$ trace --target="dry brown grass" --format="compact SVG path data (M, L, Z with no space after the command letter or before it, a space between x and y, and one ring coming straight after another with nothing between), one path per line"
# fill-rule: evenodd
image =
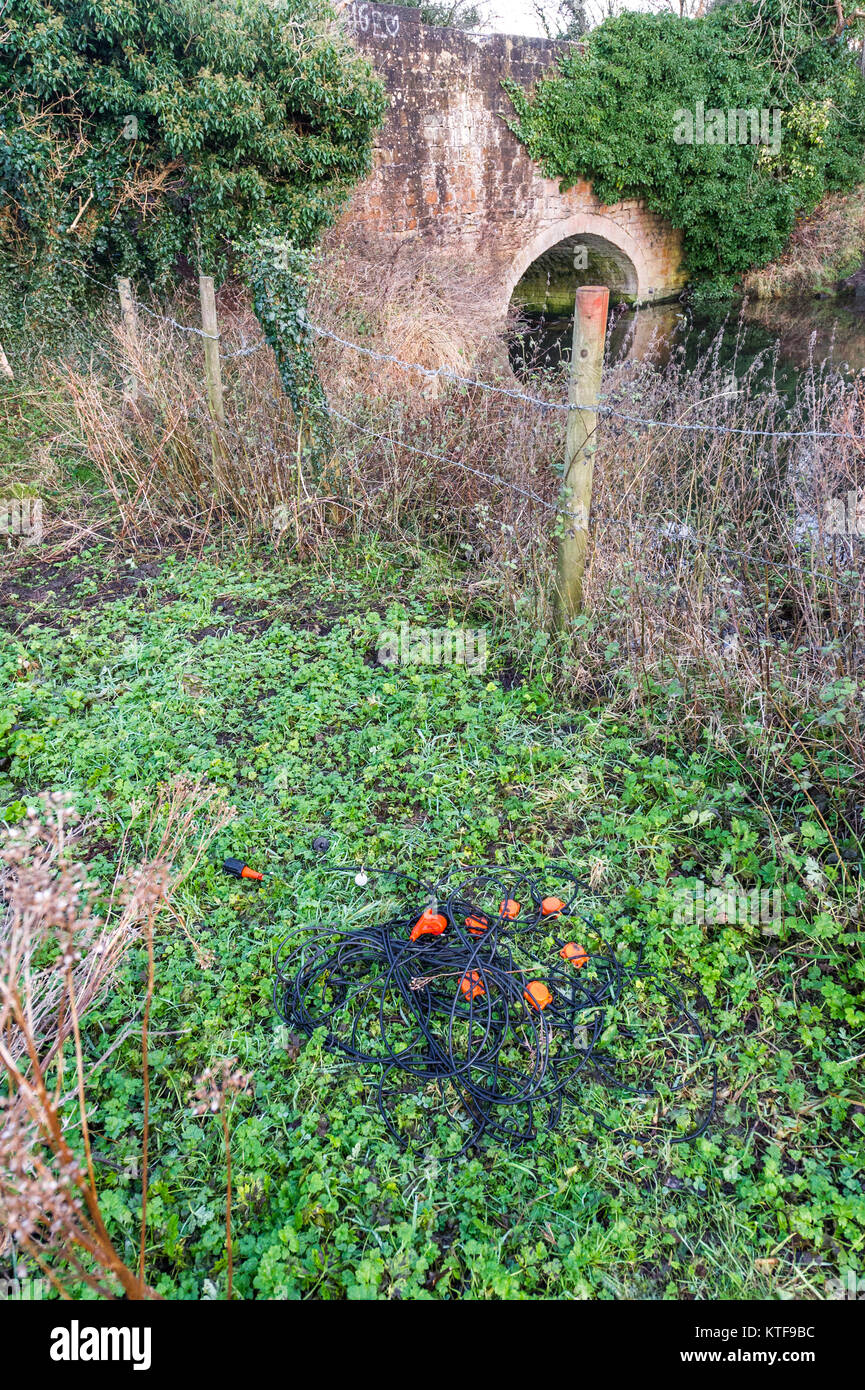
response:
M213 793L179 780L161 792L143 830L143 862L132 867L125 855L107 894L85 871L86 831L58 794L43 799L42 810L8 832L0 849L0 869L5 905L0 922L0 1062L7 1082L0 1100L0 1252L10 1239L64 1298L68 1281L81 1280L100 1296L150 1297L144 1278L148 1141L149 1079L147 1053L154 931L169 917L170 897L199 861L213 837L233 815L230 809L215 803ZM151 966L143 1009L142 1040L145 1088L145 1124L141 1163L143 1202L141 1239L137 1273L114 1246L102 1217L91 1149L82 1027L107 992L131 945L145 939ZM172 869L172 858L183 849L183 871Z
M335 242L327 249L311 300L311 314L324 327L358 341L375 350L434 371L441 370L467 376L473 364L506 363L495 310L497 300L492 288L479 280L471 266L439 264L433 271L399 252L385 268L378 257L370 257ZM331 391L344 381L354 395L367 383L378 399L394 399L419 412L449 392L445 378L434 379L396 367L355 358L350 371L332 374ZM322 344L326 362L327 344Z
M836 288L838 281L852 274L865 260L865 189L859 188L848 194L830 193L822 200L811 217L802 220L794 231L786 250L777 260L748 274L743 283L747 293L759 299L770 299L832 291Z
M98 471L124 540L193 541L242 526L250 537L264 533L279 543L286 538L303 553L323 542L336 521L343 530L353 516L358 525L369 505L378 506L383 486L393 493L394 479L363 475L342 447L315 473L302 446L268 348L244 355L262 337L256 320L238 287L228 284L219 295L227 424L214 433L203 381L200 337L178 331L167 319L197 327L199 311L191 292L158 307L162 317L140 312L137 331L131 332L109 313L98 337L99 353L73 354L45 368L41 407L54 431L43 451L50 453L52 444L81 457ZM491 334L490 297L479 288L467 293L454 281L398 265L386 282L373 265L332 252L312 294L311 313L323 327L359 339L371 350L464 375L486 350L485 370L508 374L502 342ZM370 397L411 421L422 419L435 404L450 401L449 383L345 352L321 338L318 356L332 406L344 412L367 409Z
M823 777L812 747L834 740L843 756L864 767L860 696L837 687L838 680L860 681L865 650L861 538L828 534L825 523L829 502L865 485L863 385L816 366L801 377L799 403L790 414L755 362L732 395L715 347L690 371L679 353L661 370L645 363L609 366L603 389L620 413L661 422L648 429L616 416L603 420L596 466L587 620L555 659L567 698L636 702L656 719L671 681L687 694L668 708L693 736L723 727L737 738L753 726L786 757L805 756L809 777ZM290 546L302 557L375 534L392 543L433 547L458 559L461 602L496 606L515 663L538 660L535 637L548 628L564 416L494 392L427 379L321 339L316 354L329 402L353 424L334 419L334 452L317 476L303 452L268 349L231 358L259 334L244 297L229 288L220 297L228 423L214 454L202 380L200 342L144 315L135 344L115 330L99 367L81 361L58 368L58 426L99 468L128 538L164 541L246 536ZM392 277L342 253L324 260L311 301L313 320L371 349L514 388L503 344L461 289L398 268ZM553 374L528 388L550 403L564 401L565 380ZM193 302L180 300L167 311L183 322L196 323ZM835 430L839 438L790 440L785 431ZM131 371L141 383L137 400L124 399L123 382Z

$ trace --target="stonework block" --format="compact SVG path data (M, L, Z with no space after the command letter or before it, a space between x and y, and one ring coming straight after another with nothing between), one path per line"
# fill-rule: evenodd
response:
M428 27L419 22L418 11L352 1L345 13L358 45L385 81L390 97L389 111L378 139L372 175L354 193L344 217L346 226L362 224L367 234L380 239L385 255L389 240L414 236L429 257L469 254L479 273L498 281L504 309L516 280L535 258L563 238L589 234L609 240L633 265L638 297L666 298L679 292L685 282L679 233L633 198L607 208L599 203L586 179L562 194L557 180L544 178L504 122L512 107L500 83L509 76L528 88L571 46L542 39L470 34L458 30Z

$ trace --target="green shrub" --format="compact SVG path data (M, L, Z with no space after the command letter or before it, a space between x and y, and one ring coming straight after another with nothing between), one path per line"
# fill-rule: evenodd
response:
M747 3L722 5L700 20L681 20L670 15L624 14L605 22L588 37L585 54L574 52L563 60L559 72L540 82L530 97L512 84L507 85L517 113L510 126L549 176L560 178L565 188L587 178L604 204L638 196L682 231L689 272L705 293L729 294L740 274L779 255L800 213L811 211L826 190L849 187L862 179L865 91L856 54L831 36L836 14L832 5L800 0L794 25L788 0L768 0L759 10ZM781 144L682 143L681 111L695 112L698 101L708 110L749 110L780 112Z
M165 290L185 257L219 277L231 267L231 247L266 230L307 248L330 222L353 184L368 171L372 137L384 111L384 92L368 65L344 39L322 0L10 0L0 28L0 304L5 328L27 319L54 319L85 298L87 284L120 272Z

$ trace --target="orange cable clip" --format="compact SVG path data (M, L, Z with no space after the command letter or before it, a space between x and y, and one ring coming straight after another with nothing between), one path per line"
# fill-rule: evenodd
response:
M559 953L562 958L572 962L577 968L581 968L589 961L589 956L585 948L573 942L567 942Z
M552 1002L553 995L542 981L531 981L524 990L524 996L531 1005L538 1010L542 1010Z
M422 935L428 934L438 936L445 932L447 925L447 921L444 915L434 912L432 908L426 908L411 931L409 940L414 942Z
M480 976L477 971L466 972L460 982L460 988L464 996L468 999L472 1000L480 996L485 996L486 991L481 983Z
M564 901L557 897L547 897L542 900L541 907L541 913L545 916L554 914L562 911L566 905Z

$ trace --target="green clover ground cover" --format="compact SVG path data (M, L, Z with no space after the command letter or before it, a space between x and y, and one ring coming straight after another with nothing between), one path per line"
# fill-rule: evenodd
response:
M826 834L789 800L777 808L785 860L778 862L762 805L717 751L675 748L603 707L563 711L540 671L515 679L493 655L484 676L453 668L383 669L371 655L381 627L485 623L482 611L464 617L455 576L371 545L317 569L276 558L122 560L98 549L0 587L0 811L13 821L41 790L67 788L81 812L99 818L89 846L93 872L108 884L121 834L140 835L156 785L180 773L222 787L239 814L175 903L207 965L182 930L164 926L158 938L151 1046L152 1095L148 1278L164 1296L190 1298L225 1294L225 1168L219 1120L189 1110L194 1078L216 1058L236 1055L255 1080L255 1097L238 1099L232 1112L236 1297L714 1297L819 1296L825 1279L863 1266L861 937L841 909L797 884L823 853ZM574 1117L530 1150L486 1149L453 1163L442 1146L406 1155L383 1133L368 1076L278 1027L270 995L276 940L327 891L308 846L320 832L332 837L331 861L430 868L459 861L569 862L582 871L602 860L606 898L600 926L619 950L642 942L657 967L695 970L717 1011L722 1099L714 1128L690 1147L615 1142ZM136 1260L142 1096L139 1024L147 963L136 950L85 1031L86 1053L95 1063L127 1028L128 1035L94 1071L90 1088L103 1211L119 1250ZM788 915L776 937L753 926L675 925L672 896L677 880L731 873L743 886L785 884ZM262 886L224 877L217 864L231 852L271 872ZM825 883L838 876L824 855Z

